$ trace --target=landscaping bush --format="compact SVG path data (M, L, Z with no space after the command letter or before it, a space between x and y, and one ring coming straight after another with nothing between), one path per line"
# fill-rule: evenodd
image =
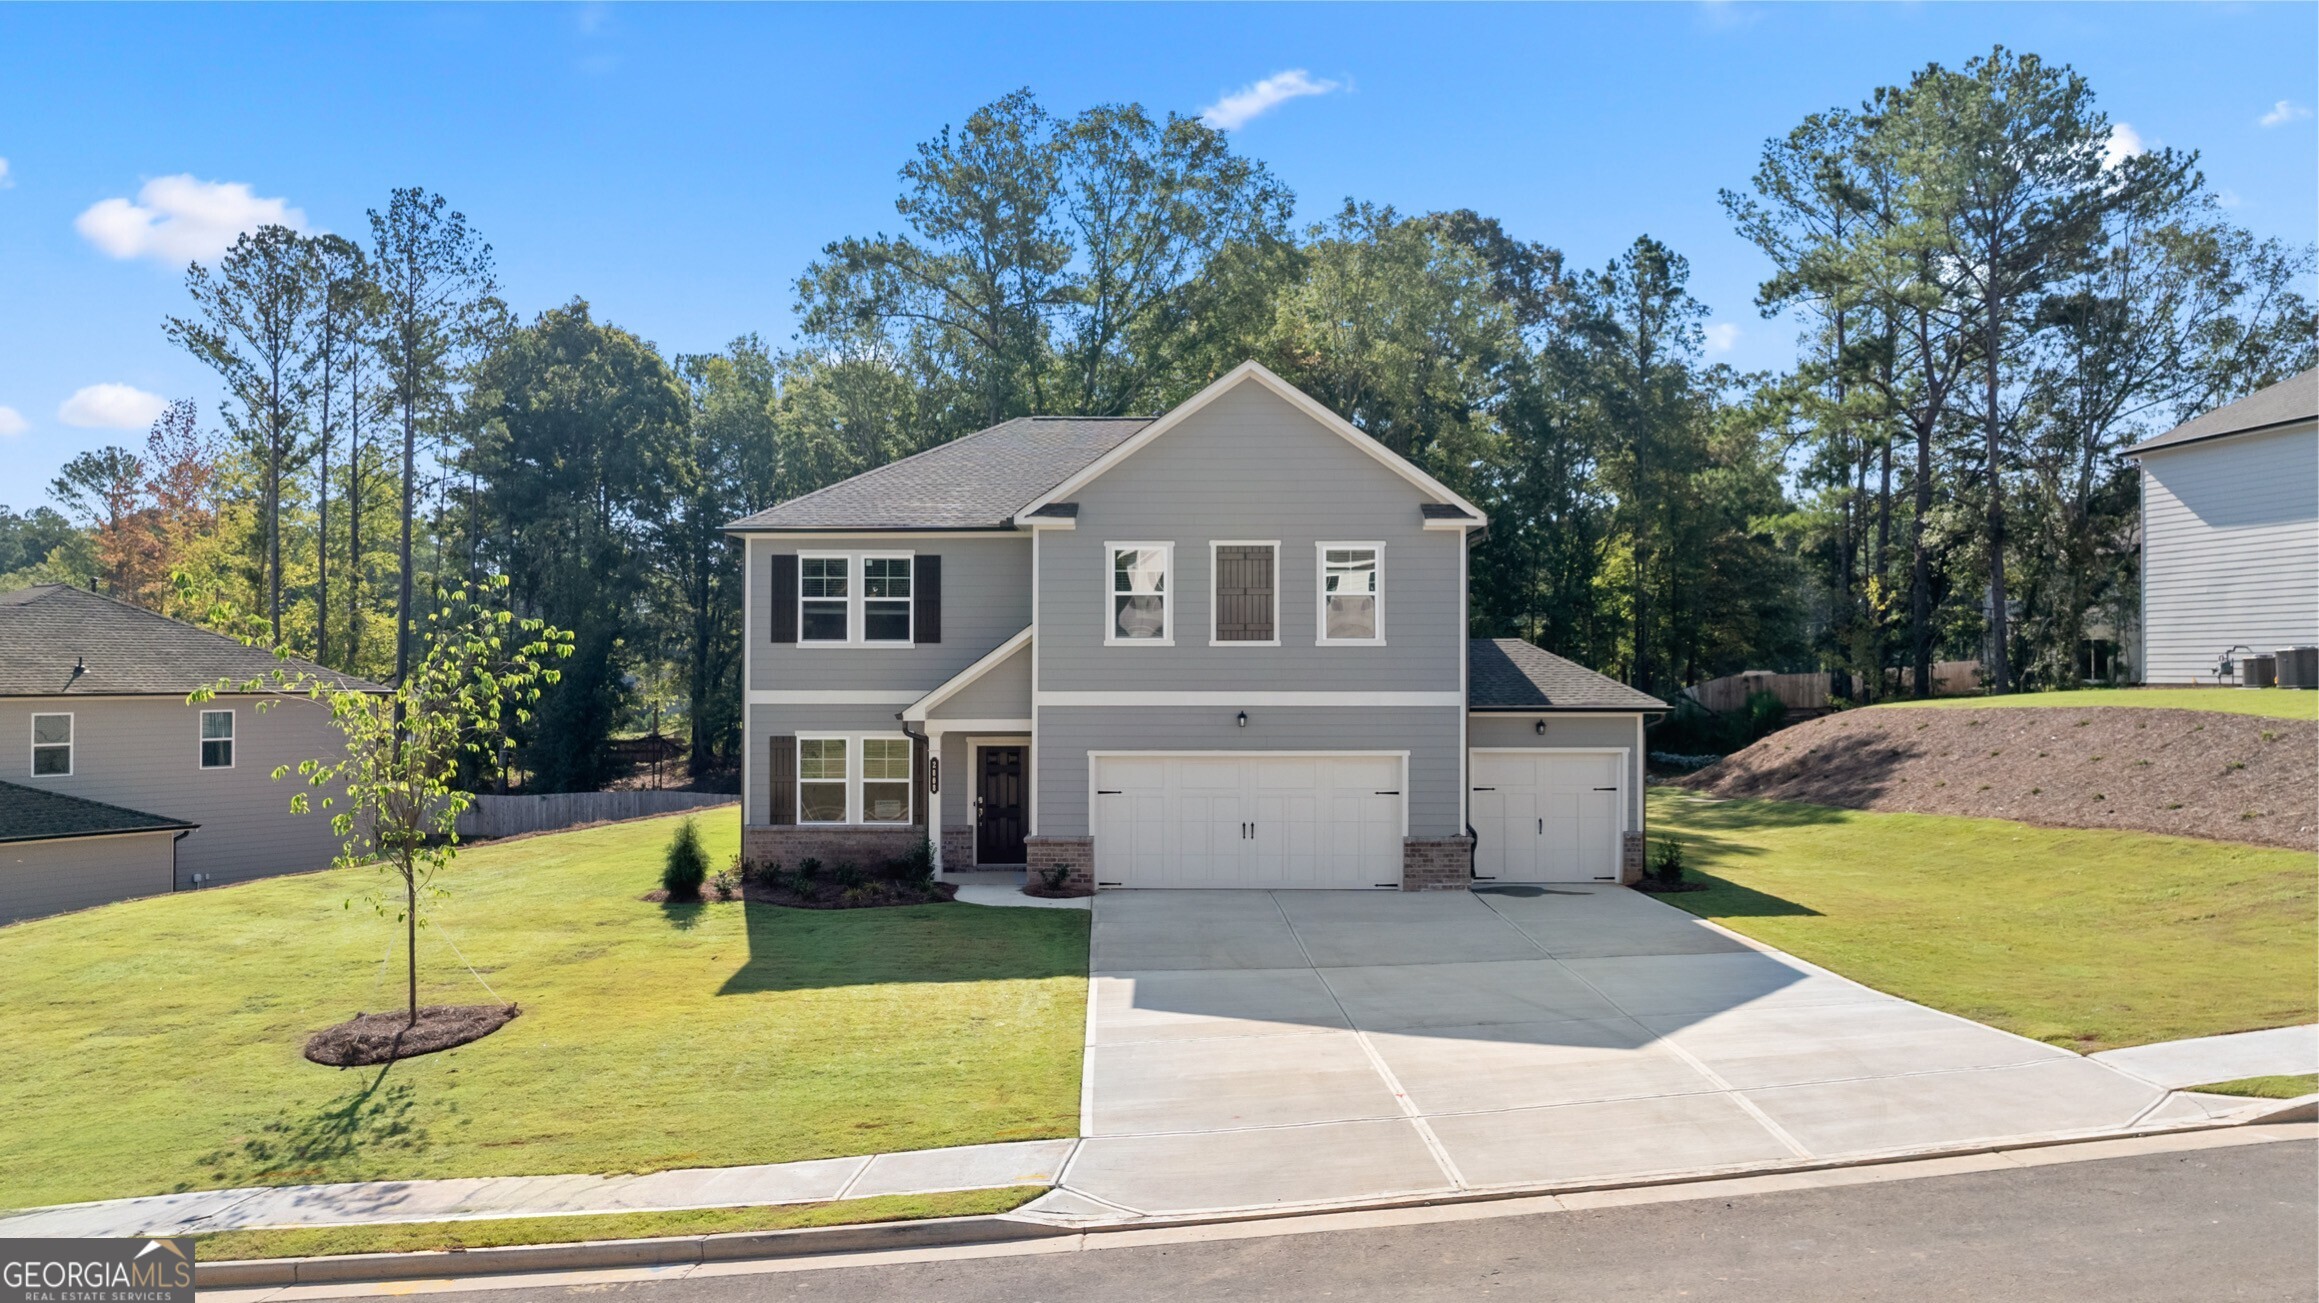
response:
M697 901L708 872L707 859L701 845L696 821L688 816L680 823L676 834L668 848L661 881L670 901Z
M1668 886L1675 886L1684 883L1685 868L1682 845L1679 839L1665 838L1659 842L1649 867L1649 876L1657 883Z
M1042 885L1048 892L1060 892L1065 889L1069 876L1069 866L1062 864L1057 864L1037 871Z
M891 862L887 867L888 876L905 884L922 885L933 882L935 868L932 846L929 840L921 838L902 855Z
M833 870L832 876L835 883L842 889L849 891L862 886L867 879L863 871L856 865L850 862L840 862Z
M816 857L809 856L801 860L797 871L800 881L811 882L818 877L823 866L821 861Z

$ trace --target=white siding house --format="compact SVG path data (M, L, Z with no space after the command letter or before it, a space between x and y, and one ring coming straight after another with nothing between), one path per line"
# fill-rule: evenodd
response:
M2226 653L2273 652L2282 647L2319 644L2319 370L2313 370L2218 409L2125 452L2139 464L2143 526L2139 677L2148 684L2215 683Z

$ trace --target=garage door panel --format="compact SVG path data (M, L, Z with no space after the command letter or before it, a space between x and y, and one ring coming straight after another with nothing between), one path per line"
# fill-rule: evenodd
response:
M1096 758L1095 829L1098 881L1137 887L1363 888L1400 881L1402 801L1399 758L1325 755L1217 757L1145 755Z
M1622 752L1563 752L1543 750L1481 753L1472 757L1472 807L1479 844L1476 849L1477 873L1501 881L1615 881L1623 819L1623 777L1628 759Z

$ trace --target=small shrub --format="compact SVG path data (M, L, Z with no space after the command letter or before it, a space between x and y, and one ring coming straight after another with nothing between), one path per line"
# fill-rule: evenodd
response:
M1660 840L1649 867L1649 874L1653 881L1665 885L1679 885L1685 881L1685 867L1682 845L1679 839L1669 838Z
M1066 888L1070 874L1069 865L1059 863L1037 871L1043 888L1051 892L1060 892Z
M741 887L741 879L734 871L728 869L717 873L711 881L711 886L719 900L730 901L738 895Z
M681 823L667 851L662 876L662 885L671 900L699 900L702 886L707 876L707 860L701 847L696 821L688 816Z
M859 867L850 862L841 862L833 868L832 877L835 883L850 894L865 883L866 875Z
M775 886L787 877L782 861L775 860L743 871L743 882L754 882L768 886Z
M798 867L798 875L800 880L810 882L818 877L823 866L821 861L816 857L807 857L802 859Z
M932 846L929 840L921 838L889 865L889 875L898 881L915 886L923 886L932 882L934 875L934 862Z

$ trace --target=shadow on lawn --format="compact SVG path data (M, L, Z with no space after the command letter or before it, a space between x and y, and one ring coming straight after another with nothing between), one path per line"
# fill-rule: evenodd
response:
M355 1157L372 1158L384 1152L419 1150L428 1144L428 1133L417 1117L415 1091L409 1082L387 1080L395 1065L388 1063L367 1080L307 1115L286 1115L265 1124L256 1132L197 1160L226 1186L295 1184L345 1178L350 1174L342 1165Z
M725 995L874 985L1024 980L1086 975L1089 915L1082 911L1031 909L974 909L945 904L834 910L799 909L752 901L743 906L750 958L718 991Z

